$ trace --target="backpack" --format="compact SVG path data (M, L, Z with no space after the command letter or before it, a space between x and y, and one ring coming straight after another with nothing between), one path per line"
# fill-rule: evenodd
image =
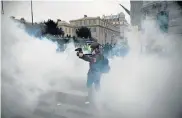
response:
M100 61L100 69L101 73L108 73L110 71L109 60L107 58L103 57Z

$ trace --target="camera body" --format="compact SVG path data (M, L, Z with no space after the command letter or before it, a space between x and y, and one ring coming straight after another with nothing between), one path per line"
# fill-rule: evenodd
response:
M79 53L83 53L82 48L78 48L74 50L77 51L77 56L79 56Z
M76 49L74 50L78 52L83 52L82 49L83 48L78 48Z
M74 50L77 51L77 55L78 57L79 53L83 53L83 52L82 48L78 48ZM86 55L93 55L91 54L83 54Z

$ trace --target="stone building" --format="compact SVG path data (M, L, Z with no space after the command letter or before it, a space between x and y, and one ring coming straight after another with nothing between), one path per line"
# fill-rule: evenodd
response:
M118 13L120 14L115 15L111 15L107 16L103 15L103 19L106 21L111 23L116 26L124 25L128 25L128 23L125 18L125 16L123 12Z
M167 33L172 34L182 35L182 23L181 25L182 17L182 11L181 7L176 3L178 2L172 1L144 1L143 4L142 9L141 9L143 13L143 19L146 19L148 15L149 16L158 22L161 29L162 30L165 32L169 32Z
M111 23L104 20L99 17L88 17L85 15L84 17L79 19L73 20L70 21L70 24L75 26L75 29L82 26L85 26L91 29L91 34L93 38L97 39L97 41L101 44L111 43L111 44L116 42L115 36L116 37L120 35L120 31L119 30L116 26Z
M142 13L141 9L143 5L143 1L130 1L130 7L131 5L130 9L130 13L131 25L139 28L140 30L141 27Z
M63 28L61 29L65 32L64 33L65 36L70 35L71 37L76 36L75 31L75 26L64 21L58 21L58 28Z
M173 34L182 35L182 23L181 25L182 17L182 10L180 6L178 5L176 1L130 1L131 5L130 14L131 12L130 18L131 16L131 24L134 26L138 26L140 29L142 20L144 20L149 18L158 22L159 26L160 27L162 31L167 32L171 34Z
M125 18L125 14L122 12L118 13L120 14L106 16L104 15L103 14L103 19L107 22L109 22L113 24L113 25L117 27L120 32L120 37L123 37L124 38L125 31L128 27L129 25Z

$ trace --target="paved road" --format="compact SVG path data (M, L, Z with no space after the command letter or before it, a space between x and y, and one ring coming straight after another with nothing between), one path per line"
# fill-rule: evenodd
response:
M45 94L40 96L38 104L34 112L34 114L40 117L45 118L98 118L107 118L107 115L109 118L113 117L117 117L110 114L114 114L111 110L107 109L104 109L100 110L94 105L87 105L84 103L86 95L86 92L76 90L78 91L70 91L66 93L64 92L49 92Z

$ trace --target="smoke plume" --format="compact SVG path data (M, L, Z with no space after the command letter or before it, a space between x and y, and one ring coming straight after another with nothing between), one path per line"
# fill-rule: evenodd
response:
M179 118L181 110L181 89L182 66L181 57L181 43L178 37L174 35L164 34L161 32L153 21L143 21L144 32L137 32L133 30L127 34L128 42L130 46L130 52L124 59L117 57L110 59L111 72L107 74L103 74L101 82L101 90L96 97L99 101L97 105L99 108L98 114L106 114L103 108L107 108L114 112L114 115L125 118ZM54 92L65 91L65 92L70 90L73 84L78 83L85 86L87 70L88 70L88 63L78 59L75 53L73 44L69 44L69 45L65 52L56 53L57 44L54 43L46 39L40 40L30 36L22 29L18 28L16 23L3 16L2 21L2 115L6 118L12 118L18 115L23 116L28 118L33 117L33 112L38 102L39 96L50 91ZM145 50L146 45L151 44L152 41L152 49L159 45L166 50L161 53L150 53Z

